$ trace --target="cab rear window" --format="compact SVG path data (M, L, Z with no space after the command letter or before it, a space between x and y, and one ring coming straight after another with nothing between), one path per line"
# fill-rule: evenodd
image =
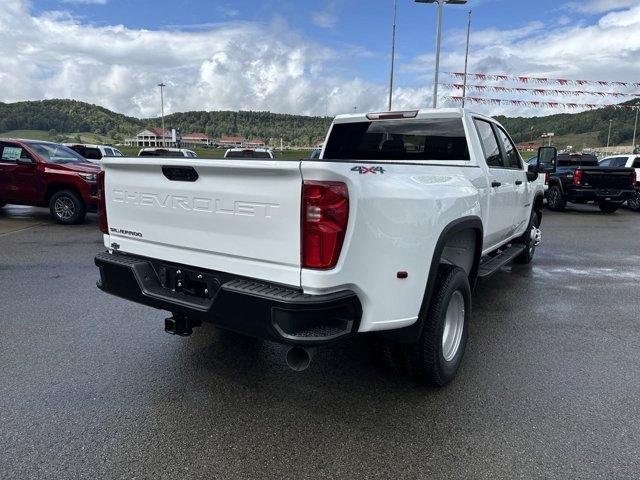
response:
M324 159L383 160L432 160L443 161L470 160L468 146L461 118L452 119L402 120L371 121L337 124L333 126L325 150Z

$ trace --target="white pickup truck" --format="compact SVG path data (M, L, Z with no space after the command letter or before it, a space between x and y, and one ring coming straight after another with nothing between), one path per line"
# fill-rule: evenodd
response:
M98 287L109 293L173 313L165 322L166 331L185 336L204 321L230 330L290 345L286 360L293 369L306 369L315 346L352 335L369 333L381 347L380 352L390 363L402 364L426 382L441 386L451 381L459 367L467 342L472 289L478 277L489 275L510 261L530 262L539 241L544 182L537 181L538 174L555 169L556 150L545 146L538 153L539 165L526 166L505 130L493 119L457 108L337 116L332 124L319 159L243 159L107 158L103 162L100 224L107 250L94 259L101 272Z

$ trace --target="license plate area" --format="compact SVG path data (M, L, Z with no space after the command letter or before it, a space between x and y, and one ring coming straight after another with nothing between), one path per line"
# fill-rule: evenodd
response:
M205 299L214 299L221 288L221 283L215 274L193 270L186 268L167 265L162 265L158 270L158 276L162 286L166 289L193 297Z

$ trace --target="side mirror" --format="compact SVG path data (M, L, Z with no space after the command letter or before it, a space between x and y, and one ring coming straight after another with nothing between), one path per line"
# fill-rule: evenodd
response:
M16 163L19 165L25 165L34 166L36 163L33 159L29 158L20 157L16 159Z
M556 169L557 159L557 151L556 147L549 146L545 146L538 149L537 164L537 173L555 173Z
M539 175L538 170L538 165L529 165L526 173L527 179L530 182L537 180Z

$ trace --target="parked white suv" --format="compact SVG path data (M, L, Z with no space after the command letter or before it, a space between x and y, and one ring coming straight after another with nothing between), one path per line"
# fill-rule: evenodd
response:
M153 147L149 148L143 148L139 151L138 156L141 157L178 157L197 158L198 156L194 151L187 149L180 148L162 147Z
M634 197L627 201L629 208L635 211L640 211L640 155L636 154L631 154L627 155L618 155L606 157L599 161L599 166L604 167L621 167L634 168L636 172L636 176L638 183L636 183L636 193Z
M207 160L113 158L104 161L101 226L107 251L95 256L100 272L99 289L173 314L164 323L167 332L188 336L203 320L227 329L291 345L286 359L293 369L305 369L315 346L358 333L376 333L383 357L434 385L444 385L453 379L460 365L467 342L472 290L478 277L488 276L510 261L530 263L540 239L543 193L536 169L554 170L556 154L554 147L541 147L538 166L527 167L506 131L492 118L459 109L439 109L418 111L344 115L334 119L319 159Z
M122 152L114 147L103 145L90 144L72 143L65 143L64 145L75 151L87 160L92 163L100 164L103 157L121 157L123 156Z

